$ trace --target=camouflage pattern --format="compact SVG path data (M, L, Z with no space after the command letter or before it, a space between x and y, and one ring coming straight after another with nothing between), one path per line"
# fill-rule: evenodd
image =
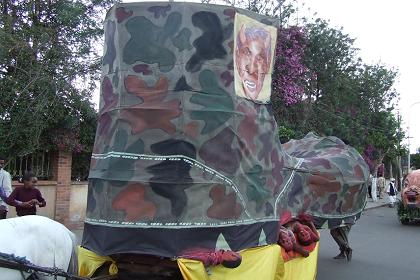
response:
M342 218L357 215L364 207L366 202L367 186L367 182L369 175L368 167L359 153L353 148L344 144L341 140L336 137L319 137L312 133L308 133L303 139L289 141L283 145L284 152L289 155L303 160L298 173L292 181L287 189L287 194L283 195L280 204L288 209L298 209L318 217L327 218Z
M234 90L233 60L234 20L236 13L244 14L265 24L277 26L276 20L243 10L224 6L183 3L142 3L120 4L110 9L105 22L105 48L101 84L100 114L91 166L86 224L83 245L103 255L128 251L166 256L178 255L188 247L206 246L211 249L222 248L222 243L235 250L276 242L278 221L283 211L290 211L294 214L305 212L325 218L342 218L354 215L361 211L365 203L368 169L360 155L335 137L320 138L311 134L301 140L291 141L282 147L277 134L277 126L270 104L259 104L237 96ZM164 244L164 238L174 238L180 245ZM140 241L122 248L129 238L136 238Z

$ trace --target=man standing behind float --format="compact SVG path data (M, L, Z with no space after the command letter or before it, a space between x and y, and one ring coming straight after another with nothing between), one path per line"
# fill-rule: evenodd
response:
M354 225L357 217L353 216L349 217L343 219L339 225L335 225L333 220L329 221L330 234L333 238L339 247L340 253L333 259L346 259L351 262L353 250L349 247L349 240L348 236L352 226Z
M6 158L0 155L0 186L2 186L4 190L6 195L8 196L10 195L12 191L11 182L11 178L10 174L6 171L5 172L4 167L6 162ZM0 219L4 219L7 217L8 207L6 203L0 198Z

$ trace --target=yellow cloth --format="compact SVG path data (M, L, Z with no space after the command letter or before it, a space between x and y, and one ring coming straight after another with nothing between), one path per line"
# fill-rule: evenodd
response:
M227 279L231 280L242 279L253 279L249 276L257 275L257 279L274 279L274 277L280 256L280 247L276 245L277 246L267 246L254 248L242 251L240 253L242 257L242 263L237 269L229 269L220 265L208 268L209 276L202 263L203 262L193 260L183 259L178 259L178 265L185 280L201 280L205 279L214 280L220 280Z
M241 252L242 262L238 268L234 269L229 269L220 265L208 268L207 272L203 265L200 261L190 260L181 258L177 260L178 265L185 280L239 280L243 279L286 280L314 280L316 277L316 269L319 243L308 258L297 258L285 263L281 256L281 248L277 245L272 245L248 249Z
M319 241L314 250L310 253L309 257L305 258L301 257L293 259L285 263L281 269L278 268L277 274L275 280L315 280L317 272L317 263L319 247Z
M115 262L110 257L106 256L100 256L91 251L90 251L80 246L78 248L78 262L79 276L86 277L91 277L97 269L101 266L106 262L112 262L109 268L109 274L114 275L118 273L118 269Z

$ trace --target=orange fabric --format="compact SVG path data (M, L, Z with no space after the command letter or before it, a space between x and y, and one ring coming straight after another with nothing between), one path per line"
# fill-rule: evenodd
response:
M284 263L283 270L283 274L278 270L275 280L315 280L317 272L317 262L319 246L319 241L316 246L314 251L310 253L310 255L306 258L298 257ZM248 279L247 277L243 279Z
M299 253L292 251L287 252L283 249L285 248L281 248L281 254L285 263L295 258L302 257ZM307 246L302 246L303 249L307 251L312 252L316 249L318 243L313 243Z

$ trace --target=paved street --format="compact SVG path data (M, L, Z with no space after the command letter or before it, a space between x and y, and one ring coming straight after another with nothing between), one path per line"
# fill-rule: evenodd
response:
M342 260L334 260L332 257L338 253L338 248L334 241L327 230L321 231L321 244L318 265L318 280L395 280L399 279L410 280L416 280L420 279L420 225L403 226L399 222L396 215L396 209L385 207L371 209L366 211L350 233L350 240L353 251L353 260L349 262Z

